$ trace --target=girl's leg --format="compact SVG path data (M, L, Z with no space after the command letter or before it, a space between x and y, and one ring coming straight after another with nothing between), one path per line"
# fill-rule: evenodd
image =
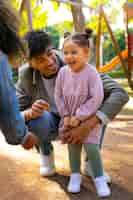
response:
M80 192L81 180L82 182L80 171L80 164L81 154L82 144L68 144L69 161L70 163L71 173L70 180L68 186L68 191L73 193L77 193Z
M68 144L69 161L70 163L71 172L74 173L80 173L80 164L81 154L82 144Z
M100 154L99 147L97 144L84 144L85 150L87 155L88 155L90 162L93 174L94 179L96 177L104 176L103 175L103 168Z
M101 197L105 197L110 196L111 193L110 188L109 188L105 178L103 174L103 169L102 162L99 149L99 145L95 144L87 144L83 145L85 146L86 153L88 154L90 161L91 166L93 173L94 178L94 182L97 192L98 196Z
M93 177L93 175L92 171L89 157L88 157L86 152L85 151L84 165L83 172L85 175ZM106 127L107 127L105 124L103 127L102 125L101 135L99 147L101 151L102 148L104 137L106 131ZM102 171L104 171L104 175L108 183L111 183L111 179L107 172L104 170Z

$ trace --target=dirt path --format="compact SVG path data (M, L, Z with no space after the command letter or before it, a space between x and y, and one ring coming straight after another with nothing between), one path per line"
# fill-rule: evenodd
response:
M67 156L66 147L58 142L54 142L55 150L56 164L57 170L57 174L55 177L47 178L41 178L39 175L39 155L33 150L28 152L22 149L21 146L15 147L6 144L3 138L0 134L0 175L0 200L98 200L97 196L86 188L87 187L82 187L82 190L80 194L75 195L67 194L66 187L68 180L69 169ZM112 182L111 186L112 192L112 197L106 199L115 200L133 200L133 121L128 122L112 122L108 129L108 134L106 134L103 151L102 152L104 160L104 165L106 170L108 171L112 178Z

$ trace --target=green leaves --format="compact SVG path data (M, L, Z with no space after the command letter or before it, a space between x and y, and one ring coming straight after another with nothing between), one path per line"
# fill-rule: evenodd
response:
M110 1L108 0L92 0L90 1L89 1L88 5L95 8L101 4L104 5L108 3Z
M41 8L43 7L39 5L32 10L33 24L33 29L40 29L44 28L47 24L48 20L47 13L47 11L45 11Z
M59 9L60 3L56 2L57 1L53 1L51 2L55 11L57 11Z
M44 5L38 4L37 6L36 1L37 0L29 0L30 2L32 14L32 21L33 29L40 29L44 28L47 24L48 22L47 11L44 11L43 6ZM21 18L20 31L20 36L23 36L28 30L29 32L29 27L28 16L26 8L26 5L24 9L25 10L23 10ZM12 5L18 10L19 8L19 1L17 0L11 0Z

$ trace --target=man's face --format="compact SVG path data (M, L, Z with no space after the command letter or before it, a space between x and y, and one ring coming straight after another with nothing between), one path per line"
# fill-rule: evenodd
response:
M49 77L55 74L56 74L56 73L58 69L58 65L57 61L56 56L52 48L53 47L48 47L45 52L37 56L30 59L29 62L32 68L33 68L40 71L41 74L47 77Z

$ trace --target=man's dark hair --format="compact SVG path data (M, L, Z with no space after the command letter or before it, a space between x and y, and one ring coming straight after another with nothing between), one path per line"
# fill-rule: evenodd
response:
M37 56L45 52L48 47L51 46L52 46L52 44L50 36L45 32L41 30L37 30L35 31L31 31L26 34L25 39L26 40L28 44L29 56L30 60L33 57Z
M0 0L0 49L1 51L9 56L17 54L24 51L22 43L17 34L18 33L19 25L19 18L17 14L16 10L13 9L8 0Z

